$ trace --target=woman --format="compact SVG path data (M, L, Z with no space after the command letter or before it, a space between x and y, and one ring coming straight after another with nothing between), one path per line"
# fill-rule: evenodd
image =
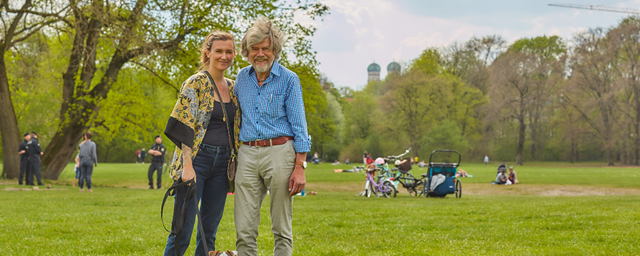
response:
M218 226L222 217L229 185L227 175L227 167L232 147L237 151L239 144L238 140L240 117L237 100L233 93L234 82L224 77L224 73L231 65L236 54L234 37L229 33L217 31L210 34L202 45L201 54L201 72L193 75L183 83L179 98L169 119L165 132L168 138L177 146L171 168L171 176L176 180L188 181L195 178L197 190L196 195L201 201L201 208L202 224L208 248L215 251L215 239ZM195 221L195 202L189 201L184 227L180 236L180 255L184 254L188 247ZM197 237L196 255L217 255L221 253L217 251L205 252L202 243L202 238L199 231ZM175 255L176 237L169 235L165 250L165 255ZM234 125L233 131L229 131L222 107L224 106L230 123ZM210 80L215 81L216 90Z
M79 182L80 192L84 192L83 186L86 179L87 188L89 192L93 192L91 188L91 178L93 171L93 166L97 167L97 162L96 147L95 143L91 141L92 135L91 131L87 131L84 135L85 140L79 147L79 151L80 175Z

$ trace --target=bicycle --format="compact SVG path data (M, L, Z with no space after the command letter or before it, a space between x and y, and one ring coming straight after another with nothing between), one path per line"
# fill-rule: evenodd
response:
M373 169L366 169L366 178L364 196L369 198L373 194L379 197L383 196L387 198L392 197L396 197L397 191L392 181L384 178L384 175L378 175L378 181L376 182L373 177L378 169L377 168Z
M422 179L418 179L413 176L410 171L412 169L410 159L403 159L401 158L410 152L411 148L409 148L402 154L395 156L388 156L386 159L389 161L395 161L394 164L396 168L391 169L397 173L393 173L394 181L396 188L400 184L408 191L411 196L417 196L423 194L423 188L425 181L426 174L422 174Z

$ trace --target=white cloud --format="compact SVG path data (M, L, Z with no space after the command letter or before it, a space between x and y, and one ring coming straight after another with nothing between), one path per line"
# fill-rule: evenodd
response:
M558 35L569 40L574 33L598 25L605 27L614 25L625 15L567 9L561 10L543 6L532 0L523 2L524 7L509 1L509 6L494 2L490 5L475 4L479 6L465 6L469 1L456 5L456 1L443 3L431 1L427 2L420 1L402 5L403 1L381 0L328 0L321 2L331 7L331 14L324 18L324 22L317 21L318 32L313 39L314 47L318 52L317 58L321 63L319 70L324 73L338 86L346 86L358 88L365 84L367 76L366 68L373 61L381 65L383 78L386 74L386 66L393 60L406 63L417 57L425 48L445 46L455 41L462 42L475 35L480 36L498 33L511 42L523 37L533 37L543 35ZM495 10L496 6L505 10Z

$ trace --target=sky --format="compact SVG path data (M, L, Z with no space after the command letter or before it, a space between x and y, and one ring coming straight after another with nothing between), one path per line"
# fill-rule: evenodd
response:
M591 28L615 26L628 14L554 7L548 6L548 3L578 4L640 9L640 0L623 1L609 0L553 0L549 1L531 0L450 0L446 1L426 0L319 0L330 8L330 13L321 21L302 20L303 23L313 23L317 30L313 38L313 47L317 52L317 60L321 63L318 69L324 74L338 87L363 88L367 80L367 66L375 61L382 67L381 78L385 79L387 65L393 61L406 65L428 47L443 47L455 42L465 42L473 36L500 35L510 43L520 38L547 35L558 35L568 41L578 32Z

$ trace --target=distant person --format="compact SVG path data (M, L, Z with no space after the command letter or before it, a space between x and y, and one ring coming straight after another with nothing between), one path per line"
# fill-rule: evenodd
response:
M136 164L140 163L140 156L141 150L139 150L141 149L137 150L135 154L136 156Z
M496 179L495 184L502 185L507 183L507 176L506 176L504 171L500 171L496 177Z
M368 160L370 157L369 153L365 150L363 154L363 162L365 165L368 164Z
M75 176L74 181L72 187L75 187L78 182L80 178L81 173L80 168L80 162L79 149L80 145L84 144L84 143L86 140L83 133L82 139L84 140L79 144L78 148L78 152L74 160L76 164L75 164L74 168Z
M340 163L337 158L336 160L335 158L333 165L339 165Z
M489 160L488 155L485 155L484 160L485 166L488 166L488 162Z
M35 174L37 181L38 185L43 185L41 175L41 158L40 158L43 153L42 151L37 137L38 137L36 132L32 131L31 134L31 138L29 142L27 142L27 146L26 151L28 155L28 164L27 169L31 172L27 177L27 185L34 185L33 177Z
M75 173L74 182L72 183L72 187L75 187L80 177L80 166L79 157L79 153L78 153L75 158L74 161L75 161L74 172Z
M27 180L30 173L28 170L28 163L27 144L30 140L32 136L28 133L24 133L24 140L20 143L19 147L18 152L20 156L20 165L19 180L19 185L23 185L23 178L24 176L25 184L27 184Z
M419 159L417 156L413 158L412 164L416 164L419 163Z
M350 164L350 162L348 158L345 160L345 164L348 164L346 165Z
M516 172L514 170L513 166L512 166L509 168L508 179L511 183L511 184L515 184L519 183Z
M141 152L140 153L140 163L144 164L144 162L146 157L147 151L146 153L145 148L142 148Z
M472 176L468 174L465 170L461 169L458 169L456 173L456 177L472 177Z
M149 189L153 189L153 174L157 171L157 189L161 188L162 181L162 177L164 158L166 147L162 143L162 137L158 135L155 138L155 143L148 152L152 157L151 163L148 170Z
M91 141L92 135L91 131L87 131L84 135L85 140L79 147L79 155L80 171L81 173L79 182L80 192L84 191L83 187L86 180L88 192L93 192L91 184L91 180L94 166L97 167L97 163L96 144Z
M422 168L425 167L426 167L424 160L423 160L419 162L418 165L418 166Z

